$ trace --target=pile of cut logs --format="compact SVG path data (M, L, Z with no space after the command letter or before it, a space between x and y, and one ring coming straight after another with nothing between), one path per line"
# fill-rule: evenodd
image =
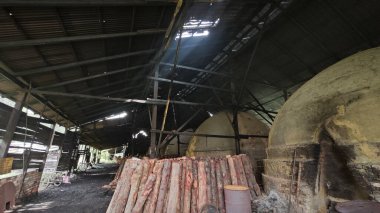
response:
M113 180L108 184L103 186L102 188L111 189L111 190L115 190L117 183L121 175L122 171L124 167L125 161L126 163L127 158L122 158L119 163L120 165L115 175Z
M189 213L197 212L201 212L202 208L211 205L218 208L219 212L225 212L224 195L223 189L224 185L243 185L249 187L252 200L261 195L260 189L256 182L250 160L246 155L237 155L218 158L189 158L185 157L179 158L157 160L155 159L127 159L124 164L113 196L106 213L138 213L142 212L147 213L159 213L166 212L170 213L179 212Z

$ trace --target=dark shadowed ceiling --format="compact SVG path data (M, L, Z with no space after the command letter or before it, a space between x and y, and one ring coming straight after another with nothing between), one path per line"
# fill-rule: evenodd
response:
M380 1L338 0L310 0L237 1L221 0L215 1L197 0L184 2L131 0L121 1L74 1L68 0L56 1L17 0L0 2L0 65L2 76L0 92L16 99L29 88L34 97L27 105L47 116L66 126L82 126L82 141L101 148L118 146L131 139L131 135L141 129L150 130L150 106L155 101L159 103L158 114L158 129L161 124L170 84L172 88L171 100L178 101L174 104L175 118L170 107L165 130L175 129L198 110L203 109L186 127L195 128L212 113L222 110L230 110L236 105L255 114L266 123L270 124L287 97L306 81L328 66L358 51L378 46L380 41L378 22L380 18ZM158 100L152 100L154 79L159 82ZM126 111L127 117L111 120L104 118ZM159 76L154 77L154 69L159 70Z

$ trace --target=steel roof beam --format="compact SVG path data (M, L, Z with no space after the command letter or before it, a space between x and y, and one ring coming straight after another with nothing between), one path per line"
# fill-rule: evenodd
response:
M59 70L75 67L85 65L112 60L119 59L127 57L139 55L150 54L154 53L157 50L153 49L149 49L149 50L138 51L134 52L126 53L110 56L103 57L92 59L75 62L65 64L61 64L52 66L38 68L19 72L15 72L16 77L17 76L24 76L36 74L49 72Z
M85 77L75 79L58 83L45 86L38 87L35 89L43 89L52 88L65 85L79 82L92 79L98 78L100 77L112 75L128 71L139 69L149 66L151 64L146 64L144 65L140 65L127 68L124 68L116 70L109 72L99 74Z
M79 0L81 1L75 0L1 0L0 6L39 6L37 7L46 6L68 6L72 7L79 6L124 6L145 5L174 5L178 0Z
M88 103L84 106L78 107L71 106L67 108L62 108L66 111L70 112L70 110L76 110L76 111L85 109L93 107L99 105L103 104L107 101L98 101L94 104L90 104ZM118 93L126 91L132 89L138 88L144 86L145 84L144 85L140 85L135 87L131 87L115 91L108 92L108 93L100 94L98 95L107 96L113 94L118 94ZM136 92L128 94L129 96L138 94L141 92ZM78 102L82 104L83 106L83 102L85 103L89 101L84 101L82 102Z
M59 92L47 91L43 91L35 89L31 89L31 93L35 94L48 95L66 97L74 97L92 99L111 101L115 102L128 103L149 104L166 105L167 100L159 99L152 99L148 98L145 100L141 99L121 98L106 97L100 96L87 95L81 94L67 93ZM218 106L220 105L213 104L201 103L182 101L175 100L171 100L171 103L176 104L190 105L197 106Z
M173 82L171 83L176 84L189 86L193 86L201 88L210 89L226 92L231 92L230 90L217 87L213 87L211 86L198 84L187 82L173 80ZM153 80L158 81L170 83L171 81L170 79L162 78L153 77L149 77L147 78Z
M156 34L165 33L167 29L148 29L144 30L140 30L133 32L116 33L98 34L90 35L72 36L68 36L53 38L35 39L19 40L14 41L0 42L0 48L7 48L22 47L29 46L44 45L60 43L69 42L74 42L91 40L102 39L116 38L121 37L126 37L144 35Z

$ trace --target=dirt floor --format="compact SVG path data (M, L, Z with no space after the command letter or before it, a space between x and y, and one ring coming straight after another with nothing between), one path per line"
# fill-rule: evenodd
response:
M88 170L87 174L82 174L77 176L76 179L71 181L71 184L63 184L57 188L53 186L39 193L39 195L29 200L22 203L18 204L14 210L9 212L35 212L68 213L66 212L75 213L97 213L95 212L103 213L105 212L112 197L112 192L102 188L102 186L111 182L117 169L117 165L111 164L95 165L99 168Z

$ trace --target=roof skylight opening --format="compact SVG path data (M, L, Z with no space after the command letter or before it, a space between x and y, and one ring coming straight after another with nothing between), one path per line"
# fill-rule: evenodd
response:
M183 29L181 37L183 38L198 37L204 37L209 35L209 29L217 26L220 20L220 18L219 18L214 21L191 18L190 20L183 25ZM180 37L179 33L177 33L177 35L175 39L177 39Z
M106 120L110 120L123 118L127 116L127 113L125 112L121 112L121 113L114 115L109 116L104 119Z
M212 116L213 118L213 113L212 113L208 111L207 112L211 118Z

